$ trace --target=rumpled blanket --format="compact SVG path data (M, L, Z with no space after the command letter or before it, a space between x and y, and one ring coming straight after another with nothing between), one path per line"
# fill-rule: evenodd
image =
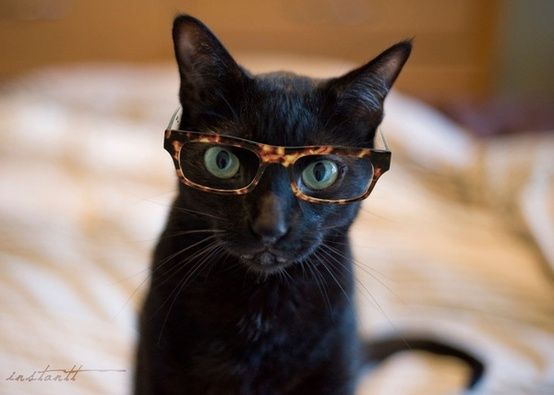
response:
M42 70L0 86L0 317L0 394L128 394L132 378L134 346L137 336L136 317L148 280L150 253L166 217L176 184L172 162L162 147L163 130L177 104L178 74L172 65L147 66L95 64ZM416 334L432 337L469 350L487 363L486 376L474 394L554 394L554 297L552 272L554 265L554 134L547 133L488 140L473 140L464 130L421 102L395 92L387 100L383 131L393 152L392 170L384 175L363 208L351 232L356 261L361 333L368 337ZM408 351L395 356L361 380L359 395L460 394L467 368L457 360ZM255 71L285 68L317 76L336 75L351 66L336 61L282 56L244 56L242 62Z

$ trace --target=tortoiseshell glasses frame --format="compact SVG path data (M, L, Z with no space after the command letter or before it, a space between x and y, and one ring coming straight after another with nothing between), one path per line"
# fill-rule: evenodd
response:
M185 185L203 191L221 194L234 195L241 195L251 192L256 186L260 180L266 167L271 164L279 164L288 169L292 191L296 197L302 200L314 203L337 204L345 204L362 200L368 197L380 176L390 168L391 154L383 135L378 131L384 149L323 145L325 146L274 146L226 135L179 130L182 109L180 106L172 117L165 132L164 147L170 154L173 160L178 178ZM258 168L252 180L245 186L235 189L224 189L211 187L197 183L186 177L186 173L181 166L181 150L186 143L199 143L235 147L249 151L255 155L259 161ZM371 179L361 193L348 198L319 198L305 194L299 187L292 170L294 163L301 158L308 156L323 156L330 155L341 157L360 158L368 158L373 168Z

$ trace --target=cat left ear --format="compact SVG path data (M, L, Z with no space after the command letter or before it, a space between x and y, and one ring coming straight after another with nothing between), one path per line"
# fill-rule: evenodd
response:
M412 49L412 44L411 40L406 40L398 43L389 48L368 63L352 71L341 77L330 81L331 87L335 89L338 99L342 96L351 100L359 100L377 111L382 105L382 103L409 57Z
M200 115L203 110L216 111L218 107L222 107L223 111L229 107L235 95L241 90L237 87L246 79L244 72L213 33L199 20L189 15L180 15L175 20L173 26L173 37L175 54L178 65L181 82L180 98L183 109L183 120L193 120Z

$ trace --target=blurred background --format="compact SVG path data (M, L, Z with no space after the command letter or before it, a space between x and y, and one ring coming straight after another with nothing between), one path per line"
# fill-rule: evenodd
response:
M374 337L396 333L416 333L450 342L478 356L488 366L485 380L476 395L544 395L554 393L554 77L554 0L350 0L212 1L189 0L0 0L0 301L0 394L128 394L132 376L137 313L148 284L149 256L163 225L176 188L173 164L162 146L162 132L177 104L178 79L170 35L173 16L184 11L204 21L243 66L255 72L285 69L318 77L337 76L370 59L397 41L414 37L414 51L387 100L382 128L393 152L392 167L363 206L351 233L360 285L358 301L362 334ZM459 393L467 370L455 360L408 352L393 358L360 385L360 395L434 395ZM19 383L6 380L14 371L25 376L45 367L68 368L76 364L92 369L122 369L126 372L82 373L75 384Z
M554 2L547 0L454 0L446 2L438 0L411 1L359 0L303 0L234 1L166 0L154 1L140 0L99 1L75 0L3 0L0 5L0 42L3 54L0 70L0 78L4 79L46 65L96 61L156 62L172 60L172 48L168 38L168 26L175 13L185 11L203 20L221 37L232 52L275 52L334 57L360 63L366 61L385 46L401 39L414 37L417 49L397 86L401 89L451 113L482 133L505 132L524 127L522 117L538 129L554 125L550 109L554 106L554 80L551 76L554 65Z

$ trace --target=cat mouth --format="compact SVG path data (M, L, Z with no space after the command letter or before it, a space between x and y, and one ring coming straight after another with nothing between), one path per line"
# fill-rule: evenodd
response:
M293 262L289 259L279 254L266 249L262 250L262 251L250 254L241 254L240 259L252 269L265 274L272 274L280 271Z

